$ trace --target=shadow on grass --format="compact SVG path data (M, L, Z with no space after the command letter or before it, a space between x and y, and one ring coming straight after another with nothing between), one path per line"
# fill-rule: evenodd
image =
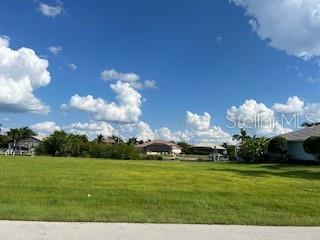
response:
M256 170L240 169L242 168L236 169L232 168L220 169L209 169L213 171L224 172L229 172L238 174L243 176L250 177L260 177L273 176L291 178L295 178L311 180L320 180L320 170L319 166L314 168L318 170L317 172L311 171L311 166L309 171L309 169L297 170L298 166L296 165L288 165L276 164L274 165L261 165Z

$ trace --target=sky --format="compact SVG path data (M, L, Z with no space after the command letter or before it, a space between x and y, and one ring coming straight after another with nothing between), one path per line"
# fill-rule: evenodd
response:
M56 130L88 135L91 139L101 133L106 136L119 135L124 138L135 137L143 140L158 139L173 141L231 143L233 134L239 132L239 128L245 127L250 134L269 137L295 130L305 121L320 121L320 41L320 0L204 0L200 1L164 0L119 0L91 1L10 0L1 2L0 15L0 120L4 130L11 128L29 126L41 135L47 135Z

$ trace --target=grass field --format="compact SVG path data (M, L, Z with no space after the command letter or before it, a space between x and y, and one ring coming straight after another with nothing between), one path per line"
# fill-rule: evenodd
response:
M320 225L320 166L297 166L270 164L258 165L230 164L142 161L126 161L37 157L0 157L0 219L15 220L81 221L132 222L173 223L243 224L260 225Z

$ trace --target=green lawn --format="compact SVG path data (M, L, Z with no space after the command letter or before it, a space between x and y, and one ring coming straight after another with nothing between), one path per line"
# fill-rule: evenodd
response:
M157 161L128 161L34 157L0 157L0 219L66 221L144 222L161 223L187 223L273 225L320 225L320 166L295 166L271 164L255 165L218 163L161 162Z

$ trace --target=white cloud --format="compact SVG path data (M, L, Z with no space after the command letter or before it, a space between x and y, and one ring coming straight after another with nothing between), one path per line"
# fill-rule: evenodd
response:
M125 73L119 72L113 69L109 70L107 69L101 72L101 77L103 80L110 81L118 81L118 80L126 82L134 82L139 80L140 78L140 76L134 73Z
M293 97L289 97L289 98L286 104L284 104L278 103L274 104L272 108L277 112L289 114L291 113L294 114L302 114L304 111L305 102L301 100L296 96Z
M263 40L269 40L269 44L273 47L277 49L286 51L288 55L293 55L305 59L320 56L320 43L318 40L320 36L320 0L231 0L235 5L242 7L246 10L246 15L250 17L249 23L252 27Z
M253 134L261 136L271 136L286 133L292 130L282 127L275 117L274 111L266 106L266 105L262 103L258 103L254 100L246 100L242 105L238 107L234 106L227 110L227 119L231 122L230 127L235 127L244 128L248 130L252 131Z
M131 86L136 89L156 89L157 87L156 81L152 80L146 80L143 82L134 82L130 83Z
M64 9L63 4L62 2L57 2L57 5L53 6L40 2L38 10L44 15L48 17L56 17L56 16L61 14L64 13Z
M4 35L0 35L0 47L3 48L1 47L6 48L8 48L10 43L10 39L9 37Z
M62 47L60 46L52 46L48 47L48 49L53 55L57 55L62 51Z
M77 65L75 64L70 63L72 64L67 64L67 65L71 70L75 71L77 69Z
M98 135L102 134L103 136L107 137L118 134L116 130L108 123L100 121L96 121L98 122L80 123L82 122L74 123L73 123L66 127L64 127L64 130L71 133L83 135L87 135L89 139L93 139Z
M11 49L9 46L10 42L8 37L4 37L0 36L0 112L19 112L42 113L47 113L50 111L50 107L45 105L37 98L33 94L34 90L48 85L51 79L49 71L47 69L49 64L47 60L39 58L36 54L34 50L24 47L17 50Z
M137 122L139 118L142 113L141 108L142 102L140 93L131 87L129 83L118 81L117 83L109 85L113 91L116 95L117 103L113 102L109 103L101 98L95 98L90 95L82 97L78 95L74 95L70 100L68 104L64 104L60 107L63 109L70 108L90 113L97 120L111 122L128 123Z
M200 116L202 115L195 114L189 111L186 114L186 123L190 126L198 130L202 130L209 129L210 127L211 118L210 114L205 112L204 115Z
M184 141L192 143L209 142L220 144L227 142L228 143L234 143L230 134L222 130L222 128L217 126L212 126L209 119L209 126L205 126L204 128L202 124L189 124L190 120L190 116L199 116L195 118L198 119L203 116L207 120L209 117L211 120L211 116L209 114L205 114L202 116L195 114L189 111L186 115L186 119L187 127L179 131L173 131L167 127L161 127L163 128L153 130L147 123L143 122L139 122L134 124L130 124L121 126L119 131L120 135L126 138L133 136L138 138L140 140L155 140L176 141L174 142Z
M41 136L47 136L51 134L55 131L61 130L61 128L54 122L50 121L46 121L46 122L37 123L29 126L30 128Z
M320 103L308 103L305 107L305 117L307 122L319 122L320 120Z

